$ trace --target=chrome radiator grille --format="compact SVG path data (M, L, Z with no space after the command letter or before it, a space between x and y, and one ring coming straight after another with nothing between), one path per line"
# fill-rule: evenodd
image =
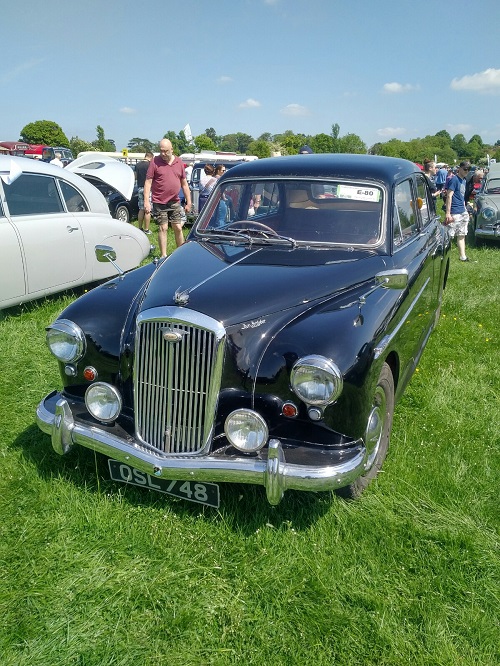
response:
M210 441L221 378L225 331L221 324L210 318L188 310L173 308L158 308L142 314L137 321L134 376L136 426L137 436L144 442L164 454L177 455L195 454L203 451Z

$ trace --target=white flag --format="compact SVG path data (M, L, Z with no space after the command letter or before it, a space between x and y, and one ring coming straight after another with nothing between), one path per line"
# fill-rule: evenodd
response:
M190 126L189 123L183 128L183 131L186 139L188 142L192 142L193 139Z

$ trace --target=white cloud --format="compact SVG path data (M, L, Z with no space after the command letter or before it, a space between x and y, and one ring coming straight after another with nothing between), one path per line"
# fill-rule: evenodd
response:
M407 129L399 127L397 128L389 127L385 127L387 128L382 128L377 130L377 134L382 137L394 137L399 136L405 133Z
M398 94L408 92L414 90L419 90L419 85L404 84L393 82L384 84L383 89L384 92L394 94Z
M6 73L1 77L0 82L5 83L9 83L16 79L24 72L34 68L43 63L46 60L43 58L41 59L32 59L21 63Z
M285 115L292 116L306 116L310 114L308 108L298 104L293 103L288 105L281 109L281 113Z
M446 127L448 132L453 135L454 134L462 134L467 132L471 130L473 126L466 124L448 124Z
M120 113L127 115L132 115L136 113L137 112L136 109L129 107L123 107L120 109Z
M233 80L231 77L223 75L224 76L220 76L217 80L217 83L222 84L226 84L232 82Z
M450 85L451 89L461 91L470 91L482 93L500 93L500 69L489 68L481 72L471 75L467 75L460 78L454 78Z
M239 106L241 108L256 108L261 106L260 102L254 99L250 98L244 102L240 103Z

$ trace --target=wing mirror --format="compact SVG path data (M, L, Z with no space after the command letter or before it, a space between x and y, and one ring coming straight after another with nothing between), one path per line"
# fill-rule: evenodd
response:
M409 279L409 275L407 269L396 269L392 270L379 272L375 276L376 285L388 289L394 289L401 290L407 287Z
M102 245L95 245L95 255L98 261L103 263L110 262L113 266L121 276L125 273L116 263L116 252L112 246Z

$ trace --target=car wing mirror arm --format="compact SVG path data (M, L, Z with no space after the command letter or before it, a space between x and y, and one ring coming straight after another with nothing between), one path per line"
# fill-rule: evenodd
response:
M125 272L119 266L116 262L116 252L113 247L105 245L95 245L95 254L98 262L108 262L112 264L119 274L121 279Z

